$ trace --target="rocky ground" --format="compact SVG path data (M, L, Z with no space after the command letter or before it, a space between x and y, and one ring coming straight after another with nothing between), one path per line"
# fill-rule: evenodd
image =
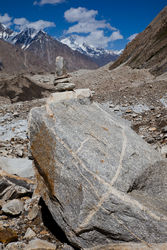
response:
M32 167L32 158L29 149L29 141L27 133L28 129L27 118L30 110L34 107L38 107L44 104L46 100L45 98L39 99L32 95L31 100L25 101L18 101L10 96L11 90L10 82L14 79L13 85L15 85L13 89L17 97L23 92L26 97L26 92L24 88L25 78L21 76L21 79L24 79L24 84L21 84L20 77L3 75L1 80L2 84L0 84L1 90L4 85L3 79L5 79L5 83L8 83L7 87L6 96L1 96L0 99L1 104L0 107L0 249L9 249L7 250L19 249L72 249L66 242L68 242L61 233L60 229L52 222L52 218L43 201L34 193L35 187L35 179L28 167ZM53 92L54 85L58 90L74 88L75 86L60 79L60 82L48 82L48 76L41 75L40 79L38 75L34 77L36 81L40 80L36 87L41 86L45 83L50 91ZM34 80L30 75L27 79ZM16 78L19 82L18 87L17 88ZM50 74L49 77L53 78L53 74ZM20 166L24 170L20 172ZM47 94L44 91L44 96Z
M94 71L82 70L72 73L64 78L54 82L53 74L44 77L39 75L33 76L33 81L38 81L40 86L45 84L57 86L58 82L61 84L69 83L70 84L74 82L77 88L89 88L95 92L93 99L103 104L105 108L130 121L130 126L150 144L151 144L166 157L167 155L167 80L166 75L156 78L146 70L133 70L126 66L120 67L112 71L109 70L109 65L106 66ZM15 214L4 210L3 206L11 200L12 197L4 198L5 192L0 194L0 240L3 244L1 249L25 249L23 248L32 249L29 245L34 244L46 244L49 242L54 244L50 248L46 246L39 249L70 249L68 242L60 232L60 229L55 225L57 237L51 233L53 226L44 224L46 219L42 217L44 212L46 216L50 216L43 203L33 192L35 188L33 176L30 180L32 184L29 192L22 192L25 194L14 196L19 201L19 212ZM25 158L31 158L28 148L29 146L29 140L27 136L27 120L28 114L31 108L43 105L45 102L45 98L36 100L36 96L27 101L12 100L10 96L4 97L3 95L0 99L1 104L0 109L0 157ZM9 177L5 172L0 172L0 189L10 180L17 179L15 175ZM51 92L48 87L43 96L39 96L40 98L48 95ZM33 238L38 238L39 242L32 242ZM16 186L16 180L13 184L9 184ZM19 191L19 185L25 187L17 182ZM33 209L32 217L29 215ZM40 240L45 240L45 242L41 243ZM17 207L15 203L13 210ZM9 243L14 241L18 243ZM23 181L27 182L27 178Z
M111 71L109 69L109 65L107 65L95 71L79 71L71 74L71 79L76 85L79 88L84 87L89 88L96 93L95 94L93 99L101 103L115 113L130 121L131 127L149 143L153 145L158 150L162 150L163 154L167 154L167 126L167 78L166 74L156 78L145 69L144 70L132 69L127 66L121 66Z
M16 157L28 157L28 141L29 143L27 136L27 117L29 112L31 108L35 107L40 106L45 103L45 99L39 99L41 100L36 100L30 101L20 102L13 104L5 104L0 106L0 125L1 123L0 130L0 155L2 156L9 157L7 156Z

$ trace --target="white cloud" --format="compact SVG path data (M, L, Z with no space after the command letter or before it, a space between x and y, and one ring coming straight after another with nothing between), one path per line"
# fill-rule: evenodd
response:
M64 13L64 16L66 20L70 23L77 23L69 27L67 31L64 32L67 34L75 34L75 38L78 43L81 44L85 42L86 43L95 47L104 48L108 46L108 44L119 39L122 39L123 37L120 33L120 31L113 27L105 20L97 20L96 17L98 15L98 11L96 10L86 10L88 9L81 7L77 7L79 8L71 8ZM108 35L104 35L106 30ZM83 33L87 34L83 36ZM82 35L78 35L78 34L82 34Z
M12 23L11 20L12 20L12 16L11 18L6 12L4 15L0 15L0 23L4 24L5 26L10 27Z
M41 20L36 21L34 22L30 22L25 18L15 18L13 22L16 25L17 29L22 30L26 28L33 28L37 30L42 30L49 27L54 27L56 26L55 23L47 21Z
M63 2L66 0L40 0L39 2L37 1L34 2L34 5L40 5L41 6L47 4L55 4L53 5L58 4Z
M17 29L22 29L23 27L27 27L25 26L29 24L29 23L27 19L25 18L15 18L13 21L13 23L19 28Z
M121 39L123 39L123 37L120 33L120 31L114 31L110 37L111 40L113 41Z
M108 46L108 44L116 40L124 38L120 34L118 30L118 32L113 32L112 35L110 36L105 36L104 31L102 30L97 30L90 33L90 34L86 36L74 35L76 42L81 45L81 44L85 43L91 46L99 48L104 48ZM114 36L113 34L114 33ZM118 34L115 34L116 33Z
M133 34L127 38L127 40L132 41L138 34L139 33L134 33L136 34Z
M104 31L102 30L97 30L92 32L87 36L82 36L76 35L76 42L80 44L86 43L86 44L96 47L103 48L107 46L110 40L110 37L108 37L104 35Z
M70 27L67 31L67 33L87 33L92 32L98 29L106 29L106 28L111 30L112 29L110 25L105 22L104 20L100 21L94 20L88 20L85 22L80 22L77 24Z
M67 33L87 33L92 32L98 29L104 29L115 30L115 28L110 25L110 24L105 21L107 20L96 20L95 18L98 13L98 11L94 10L86 10L88 9L81 7L77 7L79 8L71 8L64 13L64 16L67 21L71 23L78 22L78 23L70 27L67 31Z
M98 13L98 11L94 10L86 10L88 9L81 7L77 7L79 8L71 8L64 13L64 16L67 21L71 23L76 22L84 22L91 19L94 19L95 17Z
M37 20L39 21L29 23L27 26L27 27L36 29L37 30L42 30L46 28L53 27L57 26L55 24L55 23L47 21L41 20Z

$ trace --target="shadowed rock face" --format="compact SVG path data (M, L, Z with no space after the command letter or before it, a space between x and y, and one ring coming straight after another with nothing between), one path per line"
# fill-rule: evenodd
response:
M158 75L162 74L167 71L167 56L166 58L167 50L167 7L165 7L159 14L150 24L150 25L133 40L127 45L124 51L117 61L109 67L111 68L109 69L113 69L120 65L120 64L125 63L133 68L149 68L153 74Z
M80 248L90 248L94 247L98 249L106 247L110 244L128 242L157 243L164 243L167 239L167 214L166 210L167 192L166 181L167 183L167 162L161 160L161 156L155 151L128 127L125 121L106 111L97 103L91 103L89 99L90 94L88 90L53 94L48 100L46 106L39 108L32 109L29 118L29 133L31 144L31 150L35 160L36 174L38 184L37 188L47 205L53 217L58 225L62 228L71 244Z

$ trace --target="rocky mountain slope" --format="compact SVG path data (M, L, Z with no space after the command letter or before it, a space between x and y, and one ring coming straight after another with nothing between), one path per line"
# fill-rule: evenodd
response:
M28 72L32 71L33 72L44 71L49 71L49 68L46 62L45 61L41 61L39 57L38 56L34 57L32 53L24 51L18 47L17 47L2 40L0 40L0 70L3 72L9 73Z
M80 69L80 68L93 69L97 68L97 66L94 62L90 60L90 58L76 51L71 50L68 46L63 44L57 40L56 40L42 31L39 31L31 40L31 42L27 45L15 37L18 40L14 43L17 45L20 45L23 49L26 45L25 50L28 51L33 52L34 55L40 55L40 58L48 63L48 65L52 66L54 70L55 64L55 60L57 56L63 56L67 64L67 69L70 71ZM21 40L22 38L24 34L22 34Z
M71 37L67 37L60 40L63 43L67 45L72 49L75 51L79 51L81 53L90 57L94 62L98 64L98 66L103 66L108 63L114 61L119 57L122 52L122 50L119 51L115 50L106 50L102 48L96 48L85 43L79 44L76 40L75 36L69 36Z
M70 71L76 70L81 68L90 69L94 69L98 67L96 63L91 60L88 56L84 55L77 51L74 51L67 46L63 44L57 40L48 35L43 31L39 31L32 29L26 29L18 33L13 32L9 29L2 25L0 27L0 38L5 41L11 43L18 48L20 48L24 51L26 56L31 58L33 53L34 62L36 57L38 68L43 71L43 67L39 67L39 65L45 65L45 71L55 71L55 62L57 56L63 56L67 63L67 69Z
M136 38L129 43L128 44L126 48L120 57L114 64L110 66L110 69L113 69L120 65L120 64L125 63L131 67L134 68L146 68L150 69L151 72L156 75L159 75L167 71L167 56L166 58L167 50L167 5L158 15L148 26L145 30L136 36Z

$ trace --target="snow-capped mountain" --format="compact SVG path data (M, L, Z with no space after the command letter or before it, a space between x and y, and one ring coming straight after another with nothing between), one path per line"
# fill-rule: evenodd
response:
M99 66L102 66L112 61L114 61L119 57L123 50L117 51L119 50L106 50L102 48L96 48L92 46L85 43L80 43L80 44L76 41L75 36L70 36L59 40L63 43L70 47L72 50L77 51L92 58L92 60L96 62Z
M67 63L67 67L69 71L77 70L82 68L85 69L94 69L99 66L89 57L78 52L73 50L66 45L62 43L54 38L50 36L45 32L41 30L36 30L31 28L27 28L17 33L10 30L3 25L0 25L0 39L12 44L13 45L19 47L23 51L24 51L26 55L26 60L30 54L32 56L35 58L33 59L38 58L37 62L41 61L41 64L45 64L46 71L54 71L55 67L56 57L59 56L63 56Z
M17 33L8 28L4 25L0 23L0 39L11 42L12 39L16 34Z
M36 30L31 28L27 28L24 30L20 32L15 32L8 28L4 25L0 23L0 39L1 39L13 44L18 45L23 49L27 49L30 45L34 38L38 33L39 31Z
M14 36L12 38L11 42L16 45L18 45L23 49L25 50L28 49L28 48L34 40L37 35L38 35L39 31L36 30L32 28L26 28L26 29L18 33Z
M56 56L62 56L69 62L68 66L70 70L82 68L97 68L98 66L102 66L108 63L117 59L121 52L122 51L112 51L106 50L102 48L95 48L85 43L81 44L77 43L75 36L71 36L60 40L59 41L54 38L50 36L42 30L36 30L31 28L27 28L19 32L15 32L1 24L0 25L0 39L4 40L15 45L23 50L32 52L35 56L40 57L48 63L48 65L53 65L53 71L55 66L55 60Z

